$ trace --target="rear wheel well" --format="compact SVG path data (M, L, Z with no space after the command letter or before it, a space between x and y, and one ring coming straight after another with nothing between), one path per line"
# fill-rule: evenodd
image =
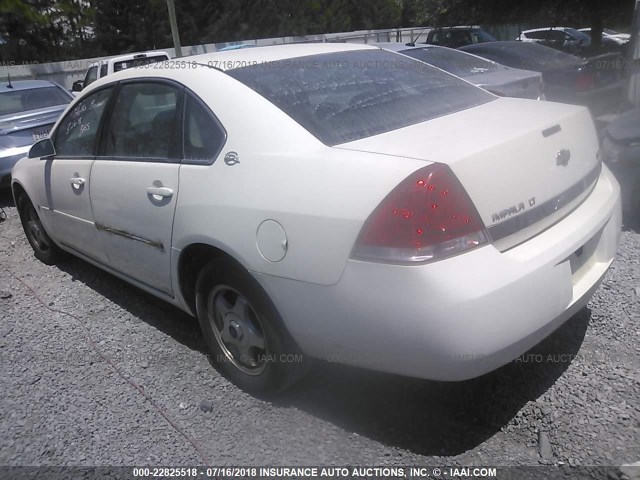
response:
M196 312L196 281L201 270L212 260L222 258L228 258L235 261L232 257L222 250L207 244L201 244L199 243L190 245L182 250L179 260L178 271L178 278L180 291L184 299L195 316Z

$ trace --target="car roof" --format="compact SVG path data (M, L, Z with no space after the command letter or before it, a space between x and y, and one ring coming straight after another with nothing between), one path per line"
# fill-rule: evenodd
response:
M149 51L147 52L142 52L125 55L107 59L107 61L114 62L133 59L137 59L152 56L165 55L169 57L168 53L165 51Z
M38 88L42 88L54 86L61 88L56 84L46 80L19 80L13 81L12 79L11 84L13 88L9 88L9 82L0 82L0 93L19 90L25 90Z
M482 27L478 25L472 25L470 26L459 26L439 27L434 30L458 30L475 29L479 29Z
M398 42L379 42L371 45L390 51L399 52L413 49L436 48L446 48L428 44L418 43L414 44Z
M299 44L291 44L238 49L197 55L177 59L211 66L224 71L260 63L276 62L301 57L331 53L378 49L374 46L363 44L331 43L301 43Z
M575 30L571 27L543 27L545 28L540 28L525 30L522 31L522 33L537 32L543 31L558 30L566 30L568 29Z
M169 58L171 58L169 54L165 51L158 51L152 51L133 53L104 59L93 62L90 65L90 67L104 65L110 62L114 63L117 62L137 59L152 56L165 55ZM144 57L137 57L141 55L144 55Z

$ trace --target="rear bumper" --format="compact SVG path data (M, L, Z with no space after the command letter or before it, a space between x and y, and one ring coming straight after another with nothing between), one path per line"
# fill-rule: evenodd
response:
M595 188L581 206L556 225L521 245L502 253L490 245L457 257L418 267L374 264L349 260L340 282L331 286L323 286L264 275L255 274L274 302L294 338L305 353L321 359L404 375L446 381L459 381L479 376L510 362L545 338L576 312L586 305L613 261L619 240L621 223L620 192L618 184L608 169L604 167Z

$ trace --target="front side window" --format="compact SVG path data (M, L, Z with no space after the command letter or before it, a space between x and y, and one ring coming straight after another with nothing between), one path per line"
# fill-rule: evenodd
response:
M94 156L97 137L102 117L108 100L113 88L109 87L93 93L84 98L78 103L73 108L65 117L58 126L54 135L54 142L57 156L70 157L80 157L84 158Z
M493 95L462 80L424 63L393 53L377 49L363 50L314 55L258 64L228 71L228 74L263 96L324 143L328 145L340 144L383 133L477 106L495 99Z
M105 150L105 156L166 159L176 158L179 150L177 143L177 133L179 129L179 118L178 109L181 90L176 86L162 83L146 82L124 84L117 95L106 135Z
M187 163L208 164L213 163L220 152L226 140L226 133L219 123L207 109L189 94L185 99L184 140L184 158Z

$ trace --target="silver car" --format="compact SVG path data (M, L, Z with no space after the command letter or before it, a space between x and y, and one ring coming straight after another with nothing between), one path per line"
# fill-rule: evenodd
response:
M538 72L508 67L484 58L449 48L422 44L418 45L388 42L375 44L381 48L406 55L420 61L430 64L466 80L499 96L534 99L544 99L542 75Z
M25 80L0 83L0 188L9 186L11 170L16 162L27 154L31 145L35 142L47 137L51 128L73 97L70 93L58 85L49 81L39 80Z

